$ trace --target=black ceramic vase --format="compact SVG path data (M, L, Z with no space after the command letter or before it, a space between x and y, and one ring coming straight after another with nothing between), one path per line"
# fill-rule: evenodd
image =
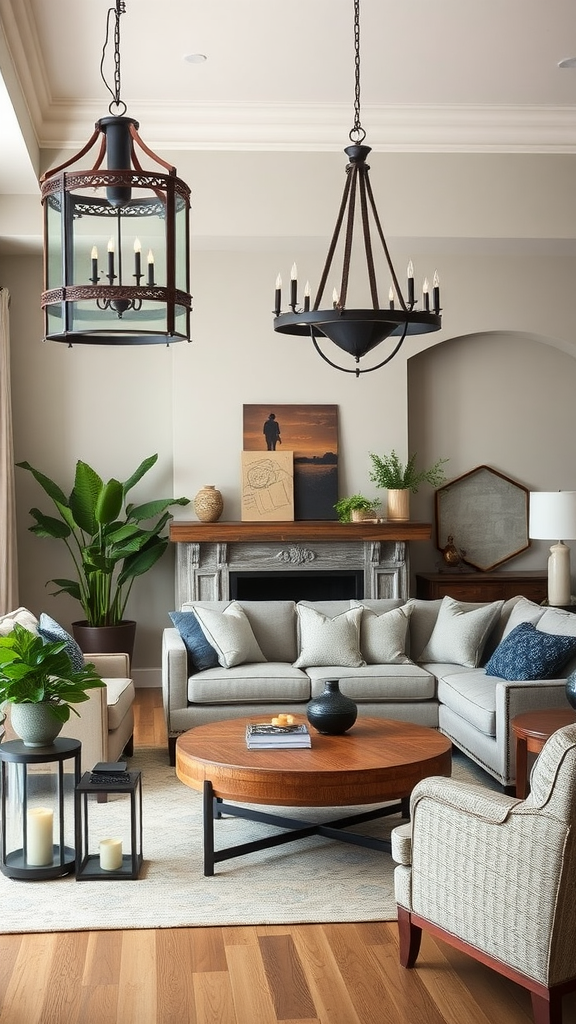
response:
M565 688L566 698L573 709L576 710L576 671L573 671L567 678Z
M317 697L309 701L307 705L307 716L310 723L319 733L327 735L336 735L343 734L354 725L357 717L357 706L353 700L340 692L338 679L325 680L325 690Z

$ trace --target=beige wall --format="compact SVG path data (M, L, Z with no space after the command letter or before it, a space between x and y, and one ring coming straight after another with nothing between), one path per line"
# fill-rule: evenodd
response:
M159 464L137 492L142 499L171 494L192 496L204 483L215 483L225 496L224 518L238 519L243 403L337 403L340 420L340 493L374 490L368 479L370 450L418 450L424 462L447 456L449 477L487 463L534 489L576 488L573 452L576 334L572 299L576 270L573 182L574 157L435 157L373 156L374 188L383 221L385 201L392 202L392 235L399 236L403 217L415 236L420 212L421 239L394 237L394 256L400 275L410 256L421 273L441 272L445 328L437 335L411 340L387 368L359 378L337 372L321 361L305 340L274 335L271 311L275 276L280 270L287 281L292 260L297 259L302 278L315 279L323 260L342 184L343 164L335 154L194 154L189 179L193 187L193 344L116 350L42 344L38 299L41 288L40 257L0 257L0 282L10 289L16 460L26 459L70 487L77 458L92 462L104 476L126 477L144 456L158 451ZM68 597L50 598L44 584L52 575L68 575L63 547L30 536L28 508L41 502L41 491L27 474L17 470L21 602L37 611L48 610L67 626L79 613ZM140 622L134 661L141 681L157 679L161 632L173 603L173 552L135 587L128 612ZM422 545L412 555L413 567L433 567L437 556L432 545ZM413 517L430 518L432 494L424 488L413 504ZM327 190L303 172L333 167ZM544 568L546 544L528 554L529 564ZM379 187L383 176L391 177L392 192ZM178 509L179 518L194 517L190 510Z

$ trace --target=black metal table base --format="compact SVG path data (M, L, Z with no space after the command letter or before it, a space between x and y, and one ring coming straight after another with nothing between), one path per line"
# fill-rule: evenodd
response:
M390 804L368 811L342 817L323 823L314 823L235 804L231 805L214 796L211 781L204 781L203 797L204 876L213 876L216 863L299 840L314 835L321 835L335 840L391 853L391 841L347 831L349 827L382 817L398 814L409 820L409 797L403 798L396 803ZM288 831L219 850L214 850L214 821L224 814L269 824Z

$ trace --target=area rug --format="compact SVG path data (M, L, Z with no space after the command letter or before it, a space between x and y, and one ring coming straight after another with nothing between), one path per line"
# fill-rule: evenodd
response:
M186 927L394 920L397 914L393 894L393 862L388 854L316 836L216 864L214 877L203 876L202 843L202 797L178 781L163 749L141 747L130 761L130 770L142 770L144 862L138 880L76 880L73 875L46 881L20 881L0 875L0 933L117 929L148 929ZM90 836L114 836L125 829L127 800L110 797L107 803L90 805ZM215 823L216 849L250 841L278 830L260 823L229 817ZM492 780L461 755L454 759L453 773L456 777L489 785ZM371 821L357 828L368 834L387 838L398 817ZM299 813L308 820L334 819L334 809L306 809Z

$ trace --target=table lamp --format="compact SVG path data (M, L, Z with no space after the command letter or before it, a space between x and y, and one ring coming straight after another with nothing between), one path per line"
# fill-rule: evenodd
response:
M570 550L563 541L576 539L576 491L558 491L554 492L531 492L529 506L529 538L551 540L559 537L557 542L550 547L550 556L548 562L548 604L554 606L567 606L571 604L571 587Z

